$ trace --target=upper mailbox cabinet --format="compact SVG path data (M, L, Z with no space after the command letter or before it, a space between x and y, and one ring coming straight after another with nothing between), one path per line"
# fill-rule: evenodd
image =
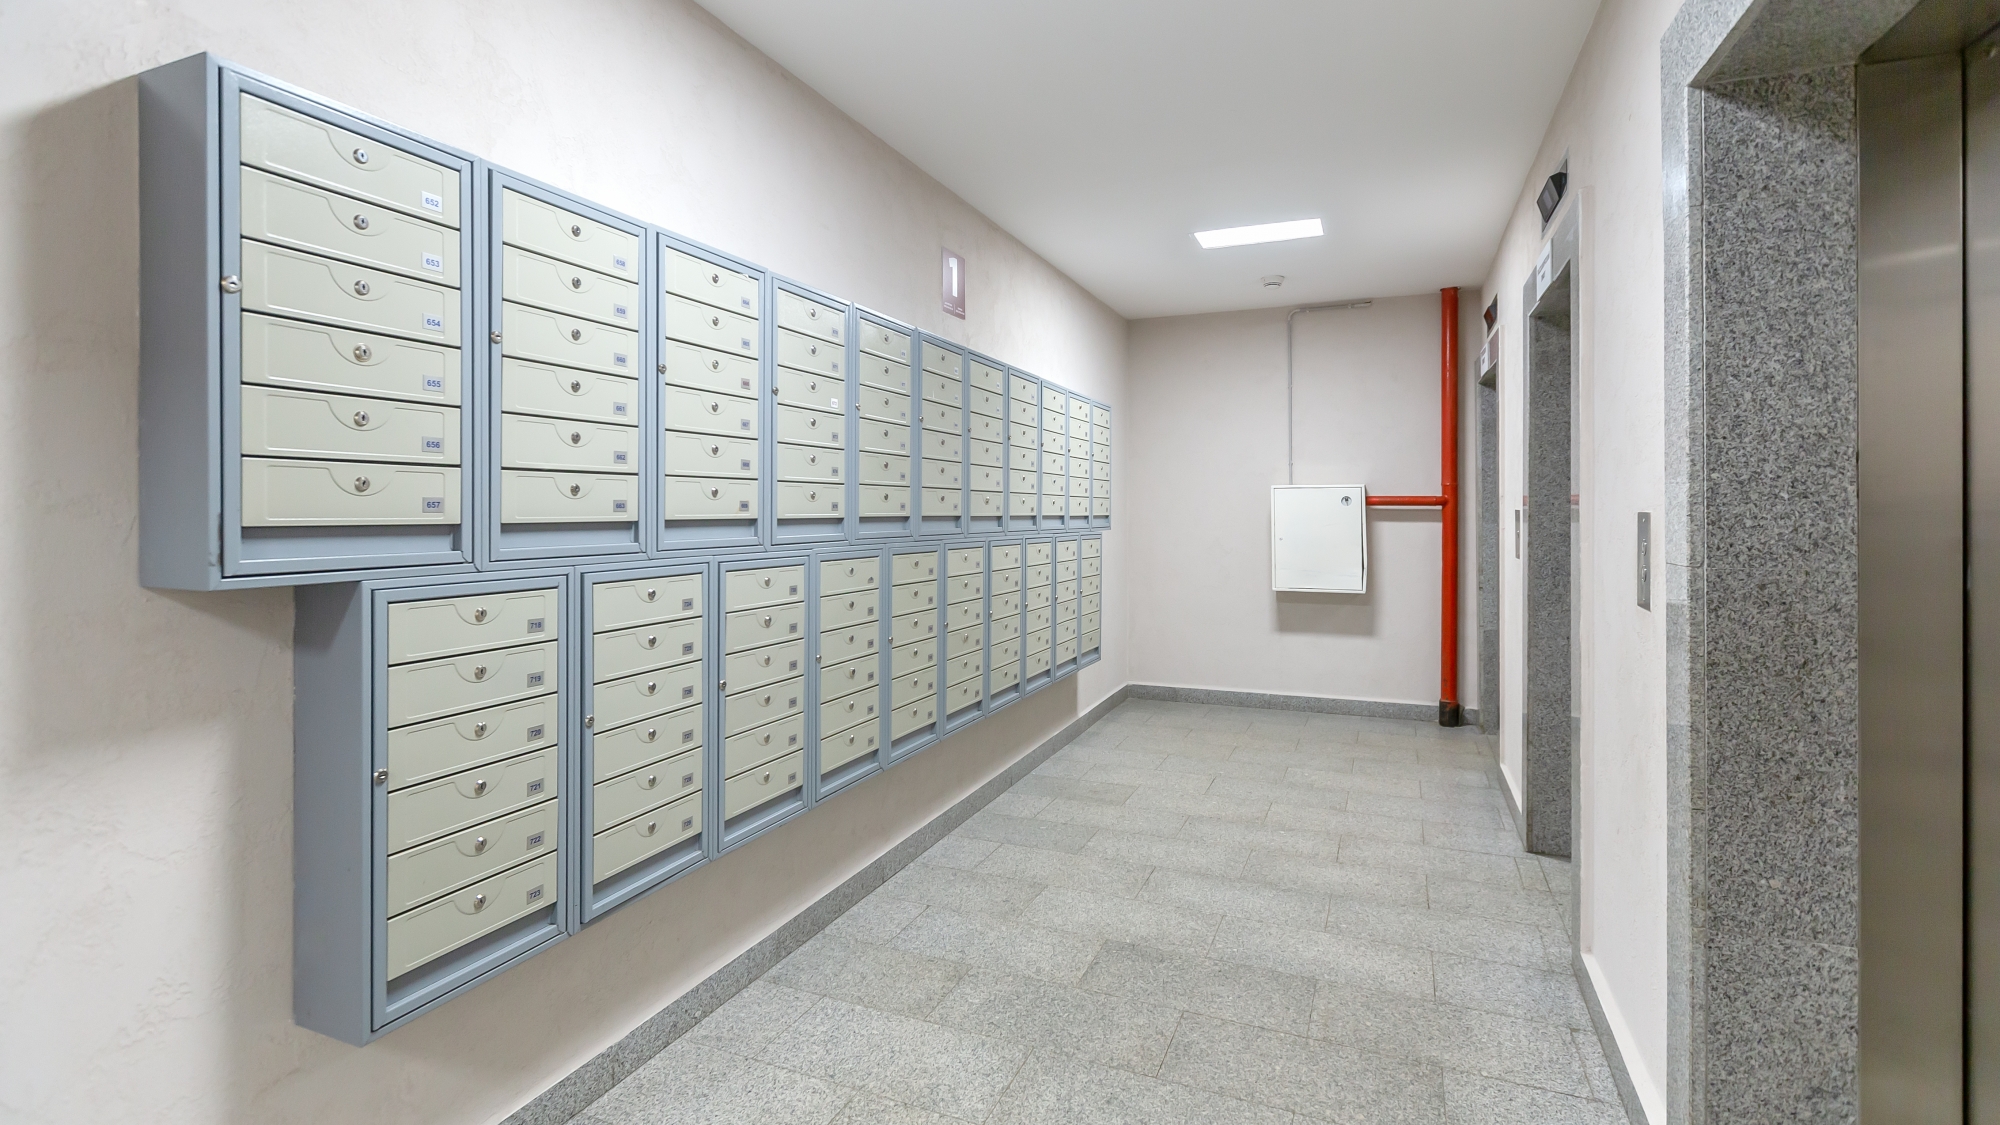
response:
M190 589L321 582L472 566L472 229L473 158L200 54L140 76L142 248L141 577L148 586Z

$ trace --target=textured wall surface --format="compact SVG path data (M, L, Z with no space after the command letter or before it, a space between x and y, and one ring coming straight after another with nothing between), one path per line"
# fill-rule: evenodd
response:
M285 589L202 595L147 591L136 584L137 71L205 49L944 334L1110 402L1123 429L1125 323L1067 279L684 0L610 0L270 5L238 0L20 0L0 12L0 452L12 481L0 503L8 534L0 551L0 695L11 718L0 751L9 812L0 815L0 893L9 905L0 961L0 1120L25 1123L142 1120L161 1123L473 1123L497 1120L612 1042L1125 681L1125 521L1106 536L1104 661L607 920L364 1049L350 1048L291 1025L291 601ZM970 316L961 323L937 310L936 254L942 242L968 257ZM1129 436L1119 436L1117 475L1128 480Z
M1120 498L1133 519L1132 604L1155 607L1133 619L1132 678L1134 683L1415 704L1435 712L1439 689L1440 515L1434 510L1372 510L1368 528L1369 591L1359 595L1273 593L1270 585L1270 486L1286 482L1285 309L1135 321L1131 331L1131 406L1126 432L1134 459ZM1435 294L1378 299L1368 308L1300 313L1295 322L1295 446L1298 484L1364 484L1376 494L1435 494L1439 486L1439 300ZM1477 707L1476 415L1473 403L1480 305L1468 296L1461 301L1461 341L1460 696L1466 707Z

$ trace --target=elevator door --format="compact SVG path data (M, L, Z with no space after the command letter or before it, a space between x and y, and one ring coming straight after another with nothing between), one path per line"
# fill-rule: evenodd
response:
M1857 580L1860 669L1860 1072L1862 1121L2000 1125L2000 51L1988 36L1964 51L1862 66L1857 73L1860 148Z

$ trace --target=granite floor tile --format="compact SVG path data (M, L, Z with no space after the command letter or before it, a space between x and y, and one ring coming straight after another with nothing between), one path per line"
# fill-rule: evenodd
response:
M1042 1050L1148 1075L1158 1071L1181 1015L1176 1008L1015 975L973 971L932 1012L932 1022Z
M866 1092L855 1094L842 1112L834 1121L834 1125L966 1125L961 1119L948 1117ZM789 1125L773 1121L768 1125Z
M1093 765L1079 778L1037 777L1033 775L1024 778L1009 791L1009 795L1017 793L1053 800L1058 799L1116 805L1124 803L1136 790L1134 786L1127 784L1114 784L1092 779L1103 767ZM1050 801L1046 800L1034 812L1017 815L1036 815L1045 809Z
M1539 927L1377 902L1349 900L1332 905L1324 926L1328 933L1462 955L1479 959L1536 968L1548 968L1549 955L1546 936Z
M1094 828L1110 828L1124 831L1171 837L1178 833L1187 820L1185 815L1177 812L1139 808L1123 805L1112 806L1085 802L1057 799L1039 813L1036 818L1066 825Z
M1139 865L1227 877L1242 874L1249 853L1246 849L1232 848L1106 829L1098 831L1084 847L1083 854Z
M1409 778L1423 782L1438 782L1475 789L1494 787L1492 774L1488 769L1368 760L1356 762L1354 772L1373 776Z
M1364 773L1357 770L1330 771L1306 766L1294 766L1287 770L1286 783L1295 787L1321 789L1409 798L1423 797L1420 780ZM1358 766L1363 759L1353 763Z
M1512 826L1497 828L1475 828L1440 822L1431 822L1423 824L1423 842L1428 845L1456 850L1473 851L1512 857L1518 856L1521 850L1521 841Z
M1062 983L1074 983L1094 959L1103 939L1093 936L930 908L900 932L892 944L898 949L971 967L1000 971Z
M1024 790L1018 787L1000 795L982 810L980 815L1001 815L1019 817L1032 817L1049 803L1050 796ZM1022 783L1036 779L1036 774L1032 773ZM1046 777L1039 780L1051 780Z
M826 927L824 934L855 941L884 944L925 909L923 904L871 894L851 907Z
M984 874L996 875L1044 885L1078 888L1120 897L1138 897L1150 871L1147 867L1103 858L1010 845L1001 845L975 869Z
M1430 908L1448 913L1492 918L1532 925L1558 925L1562 918L1560 901L1553 893L1431 876L1428 880Z
M760 1057L771 1063L827 1081L883 1095L898 1102L969 1121L982 1121L991 1113L1029 1052L1018 1045L834 1000L822 1001L765 1048ZM774 1115L765 1122L787 1120Z
M997 841L980 840L954 834L946 836L917 858L914 862L965 870L973 869L997 848L1001 846Z
M1519 873L1512 858L1379 840L1367 837L1343 836L1339 840L1338 858L1344 863L1422 871L1428 875L1509 886L1520 886Z
M1575 978L1569 974L1436 953L1435 957L1437 997L1441 1002L1578 1029L1592 1027Z
M1586 1098L1592 1090L1568 1028L1406 997L1392 1005L1385 995L1327 983L1318 990L1311 1027L1312 1036L1379 1053L1414 1055L1466 1072Z
M953 833L975 839L1018 844L1061 851L1079 852L1095 831L1091 826L1066 824L1030 817L1016 817L981 811L970 818Z
M1368 941L1320 931L1290 927L1235 918L1223 918L1207 954L1213 958L1370 990L1428 999L1434 996L1433 956L1429 951L1390 943Z
M833 1121L854 1094L830 1081L692 1043L684 1035L588 1108L587 1117L610 1125L762 1125L775 1121L811 1125Z
M1207 948L1220 921L1216 916L1195 914L1172 907L1130 899L1123 899L1070 888L1049 887L1026 908L1018 920L1023 924L1113 941L1198 952Z
M1188 818L1178 835L1185 840L1216 846L1258 850L1304 856L1322 856L1328 859L1337 858L1339 837L1307 830L1279 828L1199 817Z
M1079 987L1274 1030L1304 1034L1310 1029L1316 982L1305 976L1146 946L1108 941L1078 983Z
M1606 1062L1570 972L1571 865L1519 852L1488 739L1419 722L1130 700L973 816L590 1108L578 1125L794 1125L1230 1125L1605 1124L1622 1120Z
M1296 1125L1296 1119L1290 1112L1222 1095L1061 1056L1055 1051L1039 1050L1022 1069L992 1119L992 1125Z
M1303 786L1292 783L1234 778L1217 778L1206 791L1211 795L1246 801L1261 802L1265 805L1281 804L1330 810L1343 810L1346 806L1346 790Z
M1386 903L1413 908L1424 908L1427 900L1427 878L1422 872L1342 864L1326 860L1272 852L1251 851L1241 871L1243 878L1293 890L1314 891L1328 894L1337 910L1342 899L1356 899Z
M1443 1119L1443 1073L1439 1064L1420 1059L1375 1055L1322 1041L1191 1015L1183 1016L1158 1077L1229 1096L1294 1111L1317 1121L1346 1125L1439 1125Z
M1420 822L1404 818L1346 811L1342 809L1298 804L1287 802L1272 803L1263 822L1268 827L1307 830L1331 836L1351 835L1402 843L1423 843L1423 826ZM1336 791L1318 791L1331 796Z
M1155 868L1139 893L1141 900L1172 906L1191 913L1260 920L1309 929L1318 929L1325 919L1329 898L1325 893L1281 888L1266 883Z
M1051 777L1082 778L1092 767L1092 763L1086 760L1051 757L1030 771L1030 777Z
M1572 1039L1583 1062L1587 1079L1594 1099L1622 1107L1622 1099L1597 1034L1594 1028L1572 1029Z
M1165 750L1135 749L1126 743L1114 748L1079 747L1072 745L1054 757L1060 760L1088 763L1093 766L1106 765L1151 770L1165 757Z
M1445 1077L1446 1122L1450 1125L1627 1125L1627 1117L1617 1106L1469 1074L1450 1072Z
M1123 807L1135 810L1144 809L1219 820L1252 824L1261 824L1269 807L1269 801L1248 800L1155 788L1139 788Z
M752 983L686 1032L677 1042L745 1055L755 1055L773 1038L787 1028L819 1000L818 995L785 987L771 981L768 976Z
M1009 918L1017 916L1042 890L1041 885L994 875L913 864L896 874L877 893L885 896L940 907L964 914L981 914Z
M952 961L932 958L900 948L849 941L823 933L765 974L764 981L888 1012L917 1017L925 1016L962 979L967 967Z
M1133 790L1146 789L1172 790L1189 793L1201 793L1209 787L1210 777L1186 771L1165 771L1157 768L1139 769L1125 766L1098 764L1086 777L1087 781L1110 784L1127 790L1127 797Z
M1423 821L1459 824L1467 827L1497 829L1511 827L1511 820L1504 810L1485 803L1466 803L1433 799L1391 796L1373 793L1350 791L1348 805L1350 811L1409 817Z
M1216 778L1231 778L1255 781L1273 782L1283 780L1284 767L1232 760L1224 754L1199 755L1177 748L1160 762L1158 772L1186 773Z

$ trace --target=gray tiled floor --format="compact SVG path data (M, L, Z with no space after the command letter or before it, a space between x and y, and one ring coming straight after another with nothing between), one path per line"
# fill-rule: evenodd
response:
M1520 853L1485 742L1475 734L1411 722L1137 701L1123 705L592 1106L579 1125L1224 1125L1612 1124L1626 1121L1572 976L1563 924L1567 866Z

